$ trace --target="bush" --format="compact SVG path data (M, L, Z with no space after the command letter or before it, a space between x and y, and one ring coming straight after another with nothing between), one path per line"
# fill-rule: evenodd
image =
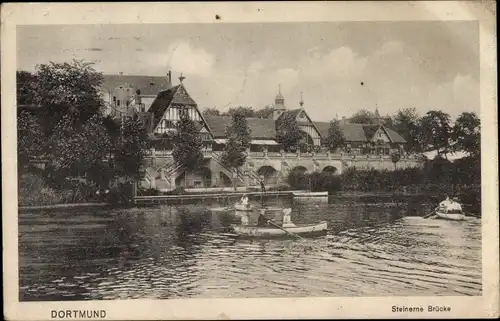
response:
M341 182L341 178L337 175L329 173L320 172L316 172L309 174L307 174L295 171L294 173L293 171L288 174L287 180L290 185L291 189L302 190L309 190L309 188L313 191L325 191L332 192L340 190L342 185Z
M65 195L61 193L57 193L57 191L47 186L47 185L41 176L31 173L27 173L19 175L18 190L18 202L19 206L25 206L48 205L60 203L64 201Z
M283 185L273 186L268 189L268 191L288 191L290 190L290 186L285 184L281 184ZM254 190L258 192L260 191L260 188L256 189ZM250 191L249 189L248 191Z
M398 191L410 193L428 192L439 193L460 192L460 186L480 186L481 175L479 159L467 157L453 163L441 158L434 160L427 161L424 168L411 168L397 169L393 171L372 169L368 170L360 170L354 167L347 168L341 175L337 175L321 172L306 174L298 172L290 172L286 180L293 189L303 189L307 190L310 188L314 191L326 191L331 192L340 190L365 191L384 191L391 192ZM479 192L479 188L474 187L473 190ZM479 195L474 203L478 203Z
M181 195L185 194L185 190L184 187L180 186L182 187L177 187L173 190L165 193L164 195Z

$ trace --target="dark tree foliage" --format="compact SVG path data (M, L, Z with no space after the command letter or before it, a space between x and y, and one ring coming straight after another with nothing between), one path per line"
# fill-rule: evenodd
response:
M345 137L343 132L341 128L340 127L339 122L335 120L330 121L330 126L328 132L328 136L325 141L325 143L328 147L331 150L335 150L340 147L344 146L345 142Z
M419 140L419 118L417 112L415 108L408 108L400 110L394 115L393 120L393 129L397 132L406 140L405 149L407 152L414 153L418 153L422 152L422 148L421 144Z
M453 127L452 132L452 138L454 142L452 149L454 151L462 151L467 153L472 156L476 156L480 154L480 144L481 146L480 137L480 120L475 113L464 112L457 118Z
M17 138L18 142L17 146L18 154L18 165L21 170L29 164L30 159L41 156L45 145L42 128L37 117L27 111L19 111L17 119Z
M221 115L226 116L231 116L231 117L237 114L242 116L246 118L250 118L255 117L255 110L251 107L240 106L238 107L233 107L231 108L226 112Z
M450 151L451 127L449 115L441 111L432 110L426 113L426 115L421 118L420 123L419 139L425 150L436 150L439 155L444 154L446 158L449 151Z
M199 133L199 129L194 121L190 119L187 113L181 113L180 119L176 125L176 132L172 135L172 140L174 144L174 148L172 152L175 163L189 171L193 171L200 167L203 163L202 141Z
M246 150L250 147L251 137L251 132L248 126L247 121L244 115L236 113L232 117L232 122L230 126L226 128L226 135L228 138L225 149L222 155L222 160L225 165L230 168L237 168L242 166L246 160Z
M271 118L271 117L273 114L273 108L269 106L267 106L262 109L256 110L255 113L254 117L258 118L262 118L266 119Z
M140 178L142 164L148 144L147 135L142 122L136 117L128 117L123 119L120 128L120 132L114 153L113 165L114 173L129 180L136 180Z
M219 110L217 108L213 107L214 108L205 108L202 112L203 115L220 116L221 114Z
M287 113L280 117L276 124L277 134L277 140L281 146L285 151L289 151L297 146L302 138L304 137L304 132L300 130L300 129L294 116Z
M16 76L16 90L17 102L18 106L25 105L32 105L34 100L34 96L36 83L36 76L30 72L24 71L17 71Z
M32 104L45 110L44 125L46 133L51 133L56 124L65 116L71 117L75 124L81 125L93 116L101 111L104 105L103 101L99 94L99 88L103 79L103 75L95 71L92 63L76 60L70 63L51 63L38 65L35 75L36 80L31 88L33 96Z
M391 160L394 165L395 169L397 169L397 163L400 161L401 157L400 153L398 152L393 152L391 155Z
M353 114L349 120L350 123L367 124L373 124L374 122L375 115L374 113L364 109L360 109L360 110Z

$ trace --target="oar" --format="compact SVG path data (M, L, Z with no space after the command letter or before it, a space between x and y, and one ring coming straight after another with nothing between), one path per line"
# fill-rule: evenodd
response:
M267 220L267 222L282 230L291 235L300 239L305 239L303 238L299 235L291 232L283 228L277 224L275 223L271 220Z
M435 214L435 208L432 212L422 218L426 219L430 217Z

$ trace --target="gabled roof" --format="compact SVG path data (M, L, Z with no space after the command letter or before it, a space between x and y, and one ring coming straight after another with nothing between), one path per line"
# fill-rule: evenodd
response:
M278 118L278 121L281 118L285 117L285 115L289 115L294 118L295 118L299 115L298 114L303 110L299 108L300 109L296 109L288 110L284 111Z
M149 110L154 115L152 128L155 129L172 101L176 92L181 85L177 85L167 90L161 91L157 96L153 102Z
M355 142L367 142L368 140L366 136L366 134L363 128L363 124L343 124L339 126L342 130L344 134L346 141Z
M141 95L152 95L156 96L160 91L166 90L170 86L166 77L151 76L125 75L104 75L103 84L100 86L105 90L111 91L122 86L124 87L129 86L134 88L134 94L137 89L141 90Z
M399 134L395 131L391 129L384 126L384 130L385 129L387 134L391 140L392 141L395 143L406 143L407 141Z
M255 118L246 118L249 128L251 131L251 138L256 139L275 139L276 137L275 123L273 119ZM225 132L227 127L231 125L232 118L227 116L221 116L205 115L204 117L211 132L214 138L225 138L226 134Z
M407 143L398 133L391 129L381 125L365 124L349 123L344 124L339 125L343 132L345 137L346 141L353 142L367 142L372 139L374 135L379 128L383 128L386 132L390 139L394 143ZM330 122L315 122L316 127L320 130L322 137L327 137L330 125Z
M276 121L277 121L278 125L279 125L280 120L284 118L286 114L287 115L288 115L296 119L298 119L297 118L301 112L303 112L308 120L307 124L311 124L316 130L320 136L321 137L323 137L322 133L316 125L316 123L312 121L312 120L307 113L304 108L299 108L297 109L287 110L280 115ZM299 125L303 125L305 123L303 122L298 122Z

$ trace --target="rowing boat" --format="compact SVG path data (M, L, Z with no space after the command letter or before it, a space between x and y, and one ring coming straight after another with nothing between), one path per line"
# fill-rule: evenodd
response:
M327 191L321 192L317 192L299 191L293 191L292 193L294 197L328 197L328 193Z
M436 216L441 219L452 220L459 221L464 220L466 216L463 212L455 213L445 213L440 211L436 209L435 212Z
M234 208L238 211L251 211L255 208L249 204L243 205L245 204L237 203L234 206Z
M276 227L264 227L248 226L238 225L232 224L231 227L236 235L246 237L280 237L294 235L306 236L321 235L327 233L327 222L323 221L316 224L311 224L297 225L293 227L287 227L280 229Z

